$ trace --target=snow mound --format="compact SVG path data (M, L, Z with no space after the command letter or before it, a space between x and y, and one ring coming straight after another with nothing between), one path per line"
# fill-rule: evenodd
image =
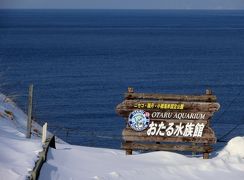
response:
M232 179L239 180L243 180L244 174L244 162L242 148L243 150L244 137L238 137L231 140L223 150L219 152L219 155L210 159L206 160L201 157L189 157L179 154L171 152L161 151L141 154L125 155L125 152L121 150L116 150L101 148L94 148L61 144L57 144L57 149L50 149L48 156L48 161L44 165L41 171L40 180L53 179L65 180L68 179L81 179L86 180L90 179L99 180L111 180L109 179L132 180L136 179L145 180L158 180L162 179L173 180L215 180L219 178L222 180L228 180Z
M220 151L218 156L221 157L235 156L237 157L244 158L244 137L236 137L232 139L231 139L225 147L221 152Z

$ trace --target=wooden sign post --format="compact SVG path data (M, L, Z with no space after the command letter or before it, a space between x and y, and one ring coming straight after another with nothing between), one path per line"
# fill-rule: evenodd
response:
M43 125L42 130L42 144L45 144L47 137L47 122Z
M213 95L211 90L206 90L206 94L202 95L183 95L161 94L156 94L134 93L133 88L128 88L128 92L125 94L125 98L123 102L117 105L116 112L126 120L126 127L122 133L123 139L122 148L126 150L126 154L132 154L132 150L156 150L179 151L183 151L202 152L204 160L209 158L209 154L212 150L211 144L217 143L214 131L210 128L210 120L213 115L220 107L219 103L216 102L217 98Z

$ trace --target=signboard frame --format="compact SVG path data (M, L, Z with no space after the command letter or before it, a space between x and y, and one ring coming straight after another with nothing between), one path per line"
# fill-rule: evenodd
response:
M129 87L127 92L124 97L124 101L116 106L116 112L125 119L126 126L122 133L123 142L122 147L129 156L133 150L155 150L178 151L191 151L194 153L199 152L203 153L203 159L209 159L209 154L213 149L211 144L215 144L217 140L214 132L210 126L211 119L215 112L219 110L220 106L215 95L212 94L212 91L207 89L205 94L201 95L187 95L165 94L134 93L133 88Z

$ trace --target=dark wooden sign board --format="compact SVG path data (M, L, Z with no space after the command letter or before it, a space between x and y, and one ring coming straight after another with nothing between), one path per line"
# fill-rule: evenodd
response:
M126 128L123 130L122 135L123 140L122 147L129 156L133 150L155 150L178 151L186 151L199 152L203 153L203 159L209 159L209 154L212 150L211 144L216 143L216 137L214 132L210 126L210 121L214 113L219 110L220 106L217 102L217 98L212 94L211 90L206 90L206 94L202 95L185 95L163 94L134 93L133 88L128 88L128 92L125 94L125 98L123 102L117 105L116 112L126 120Z

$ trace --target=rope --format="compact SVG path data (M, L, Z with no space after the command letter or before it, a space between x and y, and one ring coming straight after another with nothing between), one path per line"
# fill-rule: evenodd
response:
M217 119L218 120L227 112L236 100L241 94L243 89L241 89L232 100L227 107L223 112ZM219 138L218 137L217 142L228 142L226 141L222 141L222 139L223 139L233 132L233 131L241 125L243 124L239 124L237 125L225 134Z
M226 141L221 140L223 139L233 132L235 130L240 126L244 124L239 124L235 126L229 131L218 139L217 142L228 142Z
M95 137L104 139L121 140L121 135L114 134L98 133L94 131L90 132L85 132L82 130L78 128L68 128L57 126L49 126L54 132L63 131L63 133L66 137L71 136L72 133L79 133L77 134L81 137L86 137L90 136L91 137Z
M238 97L241 95L242 91L242 89L241 89L232 100L227 107L222 113L223 114L219 114L221 115L216 119L218 120L228 111L226 110L230 110L229 109L235 101L237 98Z

